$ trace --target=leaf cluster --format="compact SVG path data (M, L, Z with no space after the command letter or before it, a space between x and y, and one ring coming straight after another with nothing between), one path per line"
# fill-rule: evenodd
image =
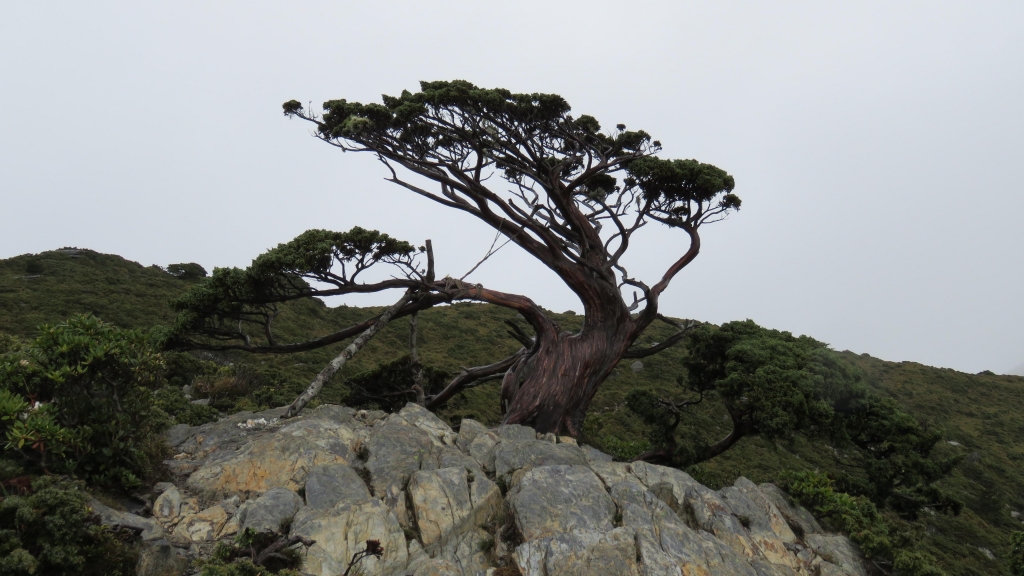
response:
M101 524L88 507L89 496L81 483L54 476L36 478L33 482L31 493L26 495L6 495L0 498L0 576L26 576L30 574L78 576L98 575L133 576L137 555L136 536L131 533L119 532Z
M138 486L140 477L153 472L165 451L158 434L170 419L154 405L154 392L160 385L161 358L153 349L148 335L141 332L116 328L90 315L77 315L59 324L43 326L39 337L22 350L0 356L0 431L4 434L6 455L16 454L38 466L43 471L70 473L97 483L128 488Z
M867 557L896 569L899 574L909 576L941 576L945 573L939 569L928 554L913 550L916 537L905 522L882 514L869 498L862 496L855 496L836 490L832 481L822 474L810 471L790 473L785 486L791 497L814 511L815 517L824 521L834 529L844 532L859 545Z
M249 344L252 336L264 337L269 345L276 345L271 324L281 311L281 304L303 298L375 291L391 287L404 287L409 283L397 280L368 283L359 282L361 274L377 264L391 265L407 278L419 275L413 259L417 250L413 245L376 231L355 227L345 233L315 229L304 232L291 241L281 244L259 256L246 268L216 268L213 274L173 301L170 306L179 313L168 346L188 348L196 344L194 339L239 340Z

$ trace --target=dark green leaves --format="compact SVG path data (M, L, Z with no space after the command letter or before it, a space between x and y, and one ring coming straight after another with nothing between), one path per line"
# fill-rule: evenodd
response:
M665 160L654 157L645 157L632 162L628 167L628 172L648 199L672 202L709 202L717 195L731 193L735 186L734 178L718 167L693 160ZM729 207L739 208L739 198L731 195Z

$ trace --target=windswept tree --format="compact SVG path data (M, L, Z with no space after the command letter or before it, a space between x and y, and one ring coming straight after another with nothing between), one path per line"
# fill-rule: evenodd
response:
M417 195L480 220L549 268L581 300L585 320L579 332L565 332L531 298L448 277L436 279L431 261L424 269L417 248L379 233L358 229L345 233L312 231L259 257L248 270L221 270L177 304L183 313L178 334L187 342L220 348L279 353L306 350L345 340L381 323L378 317L307 342L277 343L271 323L281 303L300 298L400 289L406 295L385 313L385 322L448 301L478 301L516 310L533 330L513 332L525 347L519 352L490 366L467 369L439 394L424 398L425 405L436 407L469 382L502 373L501 401L505 422L529 425L542 432L578 435L592 397L620 360L652 355L681 341L688 328L659 314L659 299L677 274L696 258L701 248L699 227L722 219L740 207L732 176L717 167L696 161L658 158L661 144L643 131L628 130L621 124L607 131L590 115L573 116L565 99L553 94L518 94L502 89L483 89L463 81L422 83L420 92L383 97L381 105L335 100L324 102L322 115L293 100L282 105L285 115L311 122L319 139L346 152L366 152L382 163L389 181ZM659 277L643 280L628 273L623 260L636 233L647 225L659 225L680 231L677 257ZM634 347L641 335L658 319L679 328L674 335L651 347ZM376 264L399 270L390 279L373 282L356 278ZM261 337L243 328L250 323L263 328Z

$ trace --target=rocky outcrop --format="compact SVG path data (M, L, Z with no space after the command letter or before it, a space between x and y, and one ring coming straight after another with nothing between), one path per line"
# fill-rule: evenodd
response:
M184 574L188 560L210 554L217 542L230 539L244 529L274 530L315 541L304 554L303 573L320 576L343 574L353 554L365 548L367 540L379 540L384 552L360 564L366 574L392 576L471 576L520 573L524 576L704 576L727 575L766 576L866 575L865 565L856 546L844 536L826 533L808 512L790 503L783 492L771 484L756 485L742 477L724 490L710 490L680 470L641 463L623 463L569 438L537 435L531 428L510 425L492 429L465 419L457 432L420 406L410 405L394 415L324 405L290 421L279 421L280 410L240 414L202 427L172 427L167 436L176 453L167 466L178 475L173 484L160 484L149 519L115 510L96 502L94 508L106 522L136 527L145 539L139 574Z

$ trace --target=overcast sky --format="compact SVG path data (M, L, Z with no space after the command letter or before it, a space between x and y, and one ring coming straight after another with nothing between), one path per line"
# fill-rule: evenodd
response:
M279 104L293 98L316 105L330 98L370 101L416 87L419 80L464 79L482 86L559 93L581 114L647 131L664 143L663 157L697 158L733 173L744 208L728 220L703 229L703 252L661 298L668 315L720 322L745 318L889 360L909 360L966 371L1008 371L1024 361L1024 2L532 2L1 2L0 21L0 258L69 246L118 254L146 265L194 261L206 266L244 266L259 253L310 228L372 227L417 243L433 238L440 273L461 276L484 253L493 235L468 218L384 183L384 168L370 156L342 153L311 137L308 124L283 118ZM469 278L500 290L525 293L552 310L580 309L579 302L549 272L509 246ZM633 252L630 273L652 280L685 248L683 235L653 231Z

